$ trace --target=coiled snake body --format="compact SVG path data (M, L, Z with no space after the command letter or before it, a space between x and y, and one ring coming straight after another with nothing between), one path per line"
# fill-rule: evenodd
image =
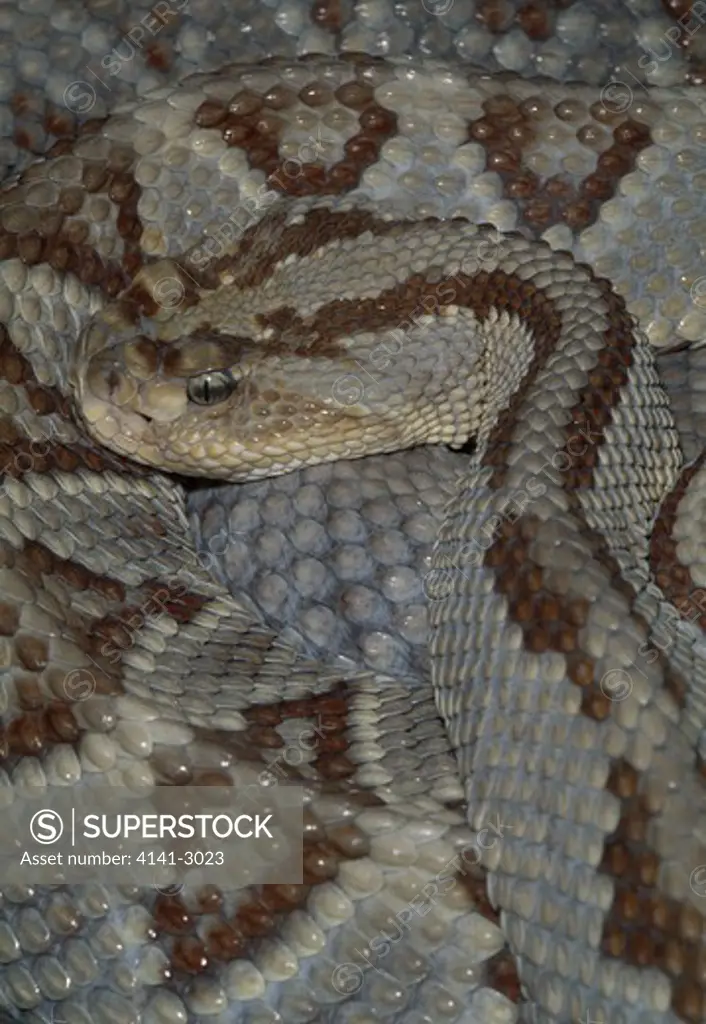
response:
M704 798L697 742L703 723L701 459L686 464L649 341L700 340L701 312L670 321L667 307L639 330L640 296L618 272L614 288L598 271L621 233L620 261L641 257L651 188L697 172L681 131L699 135L706 111L698 95L660 91L628 110L590 89L475 75L457 67L357 60L238 67L194 79L92 125L2 193L2 423L6 478L0 499L4 780L15 800L101 779L123 785L224 784L240 759L264 764L297 747L286 771L308 788L304 883L172 894L103 886L6 889L0 924L0 998L10 1019L85 1021L407 1021L701 1021L706 1009ZM161 471L239 481L296 471L240 488L233 513L251 544L248 593L228 595L194 545L180 487ZM284 510L288 536L267 526L274 509ZM676 282L685 271L678 252L665 261ZM476 863L459 868L458 851L476 845ZM304 747L296 738L315 722L317 741Z

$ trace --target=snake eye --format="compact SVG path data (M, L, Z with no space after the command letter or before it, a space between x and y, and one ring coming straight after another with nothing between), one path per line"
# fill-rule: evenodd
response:
M234 390L236 383L230 371L213 371L190 378L187 385L187 396L193 402L200 405L213 405L218 404L226 400Z

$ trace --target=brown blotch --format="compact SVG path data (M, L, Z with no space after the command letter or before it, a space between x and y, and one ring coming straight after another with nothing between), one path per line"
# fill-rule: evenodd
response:
M17 236L0 229L0 259L4 260L16 257L17 253Z
M690 87L703 87L706 83L706 64L694 61L689 67L685 79L685 83ZM688 59L691 63L693 59L693 55L689 54Z
M0 602L0 635L7 636L13 636L19 627L19 612L16 606L4 602Z
M218 788L230 787L234 784L228 772L211 769L212 770L198 771L194 771L192 784L195 786L211 787Z
M60 399L58 393L50 388L30 381L26 385L26 394L34 411L39 415L49 415L57 411Z
M218 961L227 962L241 957L245 954L247 947L247 941L242 932L222 920L208 931L205 945L207 955Z
M293 910L303 905L308 897L311 887L303 884L289 883L264 884L261 889L260 899L264 907L274 912Z
M274 85L263 96L264 105L273 110L281 110L288 109L296 105L297 99L297 93L291 88L284 85Z
M355 163L361 162L369 165L377 159L379 147L375 139L362 133L347 140L344 146L344 151L351 161Z
M279 724L283 719L278 705L256 705L249 708L243 712L244 718L248 721L253 722L261 726L269 726Z
M599 722L610 715L611 702L602 692L591 661L583 655L579 633L588 613L589 603L583 598L573 598L553 593L544 579L544 572L531 558L530 545L535 532L542 524L536 517L526 516L514 523L504 521L493 544L487 549L484 564L495 571L497 591L506 597L510 616L522 629L525 649L539 655L549 651L567 654L567 671L570 678L582 687L582 713Z
M245 737L247 741L252 743L258 748L276 749L285 747L285 741L274 727L263 725L251 725L245 732Z
M515 17L518 24L529 38L534 41L541 41L549 39L552 35L554 30L554 22L553 13L543 4L531 2L523 4L518 10Z
M680 561L674 532L679 506L688 489L691 482L706 462L706 451L692 465L684 468L671 491L666 496L661 506L651 534L649 552L650 569L665 598L675 605L686 620L697 623L702 629L706 629L706 591L694 583L689 568Z
M47 548L38 542L27 541L22 550L15 555L15 565L25 573L33 583L40 583L43 574L53 574L56 556Z
M574 231L580 231L591 224L594 218L594 211L590 202L586 200L569 203L565 208L563 217L567 225Z
M228 106L229 113L235 117L245 117L259 112L263 104L263 98L256 93L246 89L237 93L231 100Z
M65 221L61 237L61 240L73 246L77 247L86 242L90 232L89 226L85 220L74 219ZM94 258L97 253L93 252Z
M119 206L134 198L139 194L139 187L132 175L123 172L114 174L109 184L107 193L109 197L115 204Z
M49 654L47 642L41 638L27 634L18 634L15 638L15 652L22 666L28 670L39 671L45 668L48 663Z
M18 702L21 709L26 710L36 710L44 705L44 696L38 681L38 677L34 675L29 675L15 680L15 689Z
M17 236L17 255L22 262L30 266L38 264L42 259L44 253L45 241L39 233L29 233L31 234Z
M605 104L594 104L591 108L591 114L598 123L613 126L614 143L598 155L595 171L588 175L580 187L581 197L589 201L601 203L613 197L622 178L634 170L638 154L652 142L648 125L629 118L624 119L622 114L615 115L605 111ZM577 138L582 139L581 132L586 133L586 127L579 130ZM587 137L587 142L592 146L592 139Z
M209 600L206 596L185 589L183 584L162 582L158 580L148 580L140 586L138 593L143 599L140 607L148 614L152 615L163 611L180 624L188 624Z
M96 162L87 162L83 164L82 173L82 184L85 190L89 193L96 193L105 189L109 178L108 172L104 166Z
M364 133L376 135L382 135L386 137L394 132L396 128L396 115L385 108L377 104L371 104L362 111L359 117L359 121Z
M244 150L250 166L267 174L267 185L270 190L289 196L329 194L339 194L357 186L365 169L378 160L382 145L396 130L396 115L375 102L373 87L359 78L342 85L335 91L335 98L341 104L358 113L362 133L347 142L344 158L328 168L320 159L305 159L315 143L303 148L302 159L282 159L279 150L280 141L286 122L274 114L275 110L291 105L294 98L288 93L272 97L272 90L265 96L244 88L232 98L225 113L220 105L211 100L205 101L196 112L195 123L201 127L212 127L219 131L227 145L240 147ZM332 101L331 89L327 83L315 78L299 91L299 100L309 106L317 106Z
M189 933L194 926L194 920L179 895L167 895L159 893L156 899L152 911L155 924L160 933L164 933L172 935L184 935Z
M316 81L303 87L299 90L298 97L301 102L310 107L314 108L327 105L331 103L333 97L333 93L330 87L324 86L320 83Z
M337 33L342 29L344 22L344 13L342 0L314 0L310 10L310 17L312 22L317 25L332 33Z
M298 766L303 757L293 761L288 758L288 751L296 747L300 754L306 754L309 766L317 770L322 779L327 779L326 760L329 756L328 750L334 745L336 750L347 750L346 727L346 702L342 690L335 690L330 693L289 701L282 701L271 705L253 706L242 712L249 724L246 731L229 737L227 748L238 759L249 763L282 779L297 781L302 779ZM301 719L304 724L295 741L286 740L275 728L284 720Z
M124 172L128 172L133 165L135 160L135 154L131 147L126 145L114 144L107 156L106 161L106 165L109 171L113 174Z
M60 232L65 222L64 215L57 209L42 211L42 218L37 227L39 233L45 239L44 254L45 259L49 247L55 238Z
M151 41L145 48L145 62L148 67L163 72L169 71L172 66L173 60L173 50L167 43L163 42ZM160 16L155 13L155 18Z
M515 959L508 950L502 950L486 963L488 985L503 994L507 999L516 1004L520 1003L522 996L522 990Z
M47 151L45 155L46 159L52 159L58 156L67 155L73 151L73 140L68 138L63 138L56 141ZM80 129L77 133L80 134Z
M97 621L92 627L91 634L94 641L92 645L92 653L96 654L103 653L112 655L121 650L127 650L134 645L134 635L129 627L111 615ZM127 608L125 614L129 617L139 610L133 608Z
M275 924L275 920L272 912L257 901L253 900L241 906L236 915L235 924L247 938L265 937L273 932Z
M38 756L44 751L47 740L46 725L42 712L34 711L22 714L13 719L6 728L5 735L9 754L20 756Z
M489 900L487 890L487 871L477 863L466 863L455 877L456 882L460 884L473 901L475 910L484 917L493 923L499 926L500 922L500 915L498 911Z
M530 199L537 193L540 187L540 182L538 176L529 170L515 176L506 186L506 191L508 198L525 199Z
M46 710L44 719L46 730L50 742L75 744L80 736L80 729L69 704L57 701L53 701Z
M548 122L555 118L563 123L576 122L578 139L596 148L595 140L586 133L591 125L577 126L585 115L572 103L559 104L552 110L542 101L527 100L519 102L509 94L499 94L483 101L483 115L468 124L468 140L481 143L486 153L486 170L498 173L502 181L504 197L515 200L524 222L537 236L554 224L565 223L576 232L597 221L601 203L613 196L622 177L632 171L639 152L651 142L649 126L622 115L606 117L597 103L591 110L594 119L613 127L614 143L603 152L597 153L595 170L577 187L570 178L555 175L544 181L526 167L524 152L542 138ZM524 17L537 22L543 14L535 5L526 5Z
M226 918L224 901L217 887L211 885L207 900L200 897L194 912L188 910L179 895L159 895L152 910L156 937L160 935L174 937L172 942L167 942L172 951L171 963L175 972L188 975L203 972L211 958L224 963L252 953L252 944L274 935L282 916L303 905L310 891L310 885L270 884L251 888L247 897L232 918ZM216 918L197 931L193 913Z
M618 124L624 116L622 111L618 110L609 103L607 104L602 100L598 100L589 107L589 112L594 121L602 125L612 126Z
M205 596L190 592L174 594L171 586L154 581L148 581L140 586L136 592L139 602L121 608L117 614L110 614L94 622L90 628L91 652L96 655L101 654L112 659L117 658L121 651L127 651L135 644L138 631L149 621L165 613L181 624L188 624L209 599ZM100 577L92 581L95 589L109 590L110 599L123 602L125 598L124 585ZM83 578L86 572L81 566L64 566L61 571Z
M665 688L680 709L685 707L688 690L688 686L686 680L682 677L680 673L670 666L665 657L660 650L659 655L660 663L664 673L665 681Z
M99 133L109 118L94 118L88 120L77 126L77 134L81 137L95 135Z
M680 978L675 982L672 1008L677 1016L690 1024L702 1024L706 1010L706 997L703 986L699 981L693 981L687 978Z
M493 34L499 34L505 32L511 25L514 12L511 4L506 0L479 0L476 6L475 18L479 22Z
M41 222L35 230L26 230L16 233L5 231L0 235L0 258L17 257L29 267L45 261L58 270L73 272L83 283L103 289L110 295L114 295L116 282L123 286L127 283L128 259L138 262L142 259L136 242L142 231L135 214L139 188L133 181L129 199L119 198L127 194L125 176L134 156L129 154L127 164L114 171L122 176L118 181L115 199L120 205L118 220L119 229L130 243L121 267L110 262L104 263L97 251L88 244L89 226L81 219L75 219L84 206L88 189L95 191L108 191L108 172L96 164L86 164L84 185L70 185L62 188L55 209L43 212ZM72 142L68 139L60 139L52 148L49 155L55 157L72 151ZM97 129L87 124L82 127L80 135ZM31 179L31 167L24 179ZM99 128L102 122L95 122Z
M42 544L28 540L22 550L13 553L11 565L36 586L43 586L45 576L54 576L74 591L94 590L115 607L106 615L96 619L85 616L72 607L70 598L65 613L65 624L77 646L94 661L86 677L98 693L120 693L119 664L122 652L134 644L137 631L142 628L149 617L174 613L178 607L171 604L172 599L181 606L193 596L193 608L200 607L204 599L197 595L174 595L167 585L149 582L134 591L132 597L140 602L125 606L126 588L122 581L97 574L75 561L60 559ZM53 741L67 742L77 739L77 726L63 699L70 696L65 689L67 673L55 673L55 685L46 678L59 702L50 703L51 712L45 712L44 731ZM15 639L15 650L18 662L28 670L39 671L48 666L48 646L44 640L21 632ZM14 625L16 614L5 615L5 629Z
M392 112L371 100L363 108L359 116L361 132L347 141L344 146L345 157L328 169L319 161L302 162L287 160L278 162L271 172L267 182L270 187L279 193L293 196L331 194L339 194L350 190L358 185L365 170L379 159L381 149L385 141L396 133L398 117ZM354 101L347 105L357 108Z
M333 781L349 778L355 774L356 768L345 755L339 754L328 754L324 753L319 756L315 763L320 775L325 779Z
M205 944L199 939L193 936L184 936L176 939L172 945L170 960L172 968L176 971L192 974L202 974L209 968L209 958Z
M615 898L604 925L601 948L605 955L623 960L632 966L656 968L664 972L673 983L672 1009L681 1020L694 1024L702 1019L702 1010L706 1005L706 959L701 942L704 925L703 917L693 906L672 899L659 887L660 859L647 840L652 813L647 801L640 792L640 774L622 758L613 762L606 788L621 801L621 817L616 830L606 841L599 871L611 877L615 884Z
M370 841L367 835L356 826L352 824L344 824L339 826L334 826L327 831L328 840L337 851L346 858L352 859L368 855L370 848Z
M303 880L305 885L315 885L331 879L336 876L341 855L332 843L324 841L309 846L305 845L303 857Z
M333 782L355 775L356 767L345 757L349 742L347 736L347 704L344 691L339 689L321 695L264 706L252 707L244 713L247 720L251 723L247 731L247 741L237 755L252 760L252 751L269 749L275 751L288 747L275 728L286 719L301 719L308 723L302 730L300 744L309 756L310 767L314 768L321 779ZM295 781L301 778L298 768L287 760L286 753L265 759L259 754L259 759L272 774ZM350 847L346 856L357 856ZM346 834L345 842L353 843L351 836ZM344 843L344 835L338 837Z
M223 124L226 120L228 116L228 109L225 104L215 100L210 99L203 102L197 110L194 116L196 125L201 128L212 128Z
M36 113L36 101L34 98L22 93L14 93L10 101L10 105L13 112L17 117L21 117L27 114Z
M667 15L677 21L682 19L690 13L693 5L693 0L660 0L662 8Z
M85 194L83 189L77 185L63 187L59 196L58 205L63 214L70 215L77 215L81 210L85 200Z

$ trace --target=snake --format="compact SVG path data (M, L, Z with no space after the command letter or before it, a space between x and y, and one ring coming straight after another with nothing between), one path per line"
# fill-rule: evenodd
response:
M362 54L236 65L167 86L84 126L7 184L0 195L0 401L4 476L0 501L1 752L4 808L92 788L231 787L240 764L303 788L303 869L300 882L163 888L134 884L3 884L0 908L0 1010L7 1019L82 1024L465 1022L697 1023L706 1017L703 608L706 555L700 530L706 475L698 438L663 385L675 366L654 345L698 350L705 323L701 308L646 317L646 299L624 268L645 268L651 248L665 264L662 292L696 279L650 200L656 189L673 197L673 218L697 206L706 103L696 88L657 88L625 105L616 90L481 72L449 61L376 59Z

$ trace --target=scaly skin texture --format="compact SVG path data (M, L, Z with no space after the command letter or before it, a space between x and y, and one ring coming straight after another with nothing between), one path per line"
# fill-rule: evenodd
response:
M459 68L310 62L230 71L191 84L94 128L3 196L3 403L7 478L2 496L6 771L18 801L27 787L82 786L99 772L113 784L227 783L233 764L281 750L288 774L306 783L308 831L303 885L173 895L86 885L63 891L10 889L4 896L2 993L11 1020L61 1007L64 1020L373 1021L381 1004L393 1021L699 1021L704 1011L703 791L694 752L704 716L699 600L703 561L700 524L701 463L683 470L677 436L648 345L625 308L640 316L650 340L701 339L701 310L673 310L667 292L688 270L689 248L674 253L646 299L627 273L611 286L599 276L619 233L624 266L666 245L648 198L657 183L680 203L700 152L688 142L706 120L699 94L657 93L628 111L610 109L596 90L477 77ZM463 322L484 366L484 390L465 382L476 452L451 463L424 450L386 464L382 455L355 465L362 494L378 476L396 494L429 493L420 465L446 489L437 547L418 554L419 584L431 608L430 662L399 674L336 660L336 647L314 662L296 632L274 633L257 602L227 595L197 560L176 483L99 449L72 420L69 402L109 444L80 375L120 414L125 395L88 372L101 309L124 294L120 317L107 317L118 338L131 322L167 341L174 283L190 272L198 372L204 369L199 305L220 288L230 301L229 248L263 216L268 193L328 195L332 237L272 234L269 259L251 250L253 287L262 287L289 254L293 269L321 244L336 245L338 210L374 207L419 222L420 238L448 237L427 216L491 223L504 237L487 269L464 268L447 317L433 309L428 342L448 353ZM423 244L389 261L403 291L429 268ZM116 363L169 377L175 368L128 344ZM294 505L311 519L313 468L285 480ZM306 392L309 372L301 355L287 365L293 396ZM381 330L365 306L349 319L356 332ZM177 266L165 293L150 264L166 259ZM340 300L365 301L358 274ZM352 265L368 243L353 232ZM317 726L316 741L300 742L305 726ZM431 177L440 187L433 203L425 190Z

